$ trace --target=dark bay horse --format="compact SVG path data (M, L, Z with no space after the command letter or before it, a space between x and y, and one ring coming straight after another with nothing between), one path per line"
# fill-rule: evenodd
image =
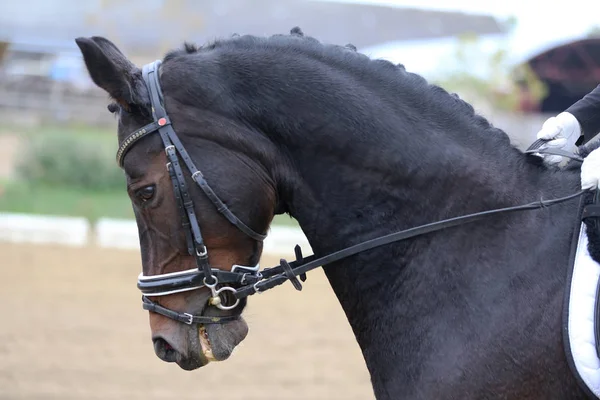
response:
M348 46L325 45L295 29L289 34L269 37L237 36L198 47L189 44L166 55L156 72L163 92L159 99L190 158L225 205L255 236L266 233L274 214L287 213L297 219L317 256L393 232L455 216L569 195L580 190L578 165L561 170L544 166L539 159L513 148L507 135L476 114L470 105L400 66L381 60L372 60ZM369 250L324 267L325 273L349 321L368 367L377 399L585 399L569 369L563 348L562 315L570 245L577 222L578 200L548 208L491 217L477 223L459 226ZM143 270L145 277L193 270L204 251L191 255L173 185L186 184L190 202L182 205L197 218L212 268L228 272L232 265L254 266L261 256L262 242L241 230L217 210L187 170L178 182L172 168L178 157L165 151L163 134L145 135L146 127L137 136L144 136L121 159L139 230ZM128 147L128 135L153 121L155 101L141 69L132 64L110 40L98 37L76 39L93 81L114 99L108 109L117 115L119 145ZM225 360L249 330L242 317L218 324L185 323L150 311L150 323L156 355L189 371L214 360ZM246 300L230 311L208 306L211 292L206 287L153 297L156 304L187 316L198 315L226 318L242 311Z

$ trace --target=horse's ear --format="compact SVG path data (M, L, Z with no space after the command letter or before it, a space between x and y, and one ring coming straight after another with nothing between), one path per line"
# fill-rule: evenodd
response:
M134 93L134 73L139 70L134 64L130 62L116 46L110 41L102 37L96 37L84 38L80 37L75 40L82 53L88 71L93 82L98 86L103 89L116 101L126 108L135 103L136 93Z

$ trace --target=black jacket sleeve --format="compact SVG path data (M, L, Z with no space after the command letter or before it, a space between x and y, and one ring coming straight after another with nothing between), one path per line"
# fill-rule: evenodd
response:
M600 130L600 84L595 89L580 100L564 111L571 113L579 121L583 136L583 143L585 143L592 139Z

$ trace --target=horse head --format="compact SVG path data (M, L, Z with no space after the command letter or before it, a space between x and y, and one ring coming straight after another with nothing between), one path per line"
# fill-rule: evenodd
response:
M76 39L92 80L109 94L113 101L107 108L117 116L119 149L117 160L126 175L127 189L138 226L143 268L139 285L145 295L145 307L154 311L163 309L178 313L179 317L171 318L168 313L150 312L150 324L156 355L164 361L175 362L184 369L195 369L210 361L226 359L248 333L247 324L240 315L246 304L246 300L236 301L226 289L217 292L223 283L235 283L254 274L261 255L264 235L277 209L277 188L268 167L269 143L247 127L227 117L227 102L214 107L224 97L219 82L209 67L200 74L184 69L176 62L159 67L158 62L151 78L157 78L158 86L152 86L143 70L135 65L110 41L101 37ZM198 108L198 103L189 104L190 80L199 80L204 92L194 91L194 97L202 103L214 105L210 108ZM177 134L176 143L165 144L165 133L155 131L165 119ZM157 108L161 108L165 118L155 118ZM191 172L186 169L188 161L196 168Z

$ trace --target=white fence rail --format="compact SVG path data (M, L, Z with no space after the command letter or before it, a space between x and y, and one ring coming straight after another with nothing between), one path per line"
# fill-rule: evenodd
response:
M135 221L117 219L103 218L98 221L95 226L95 230L96 244L101 247L110 248L133 249L139 249L139 245L138 230ZM307 239L300 229L294 227L276 226L271 227L267 237L264 242L264 252L276 254L287 253L293 252L294 245L299 244L305 252L310 250L310 246Z
M94 245L105 248L139 250L138 230L135 221L131 220L104 218L100 219L93 226L84 218L51 216L5 213L0 213L0 242L19 243L56 244L79 247ZM306 254L312 251L304 234L299 228L282 226L272 226L264 243L264 254L293 254L293 249L296 244L300 245Z
M46 216L21 214L4 213L0 213L0 241L17 243L58 244L79 247L89 244L90 239L90 224L87 219L83 218Z

